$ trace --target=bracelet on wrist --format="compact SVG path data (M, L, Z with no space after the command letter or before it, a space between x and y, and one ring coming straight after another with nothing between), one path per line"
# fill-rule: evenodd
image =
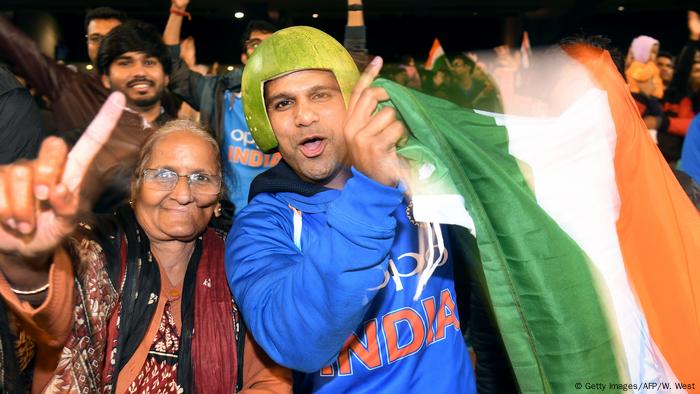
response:
M10 287L11 291L18 295L33 295L41 293L48 290L50 283L45 284L45 285L35 289L31 290L20 290Z
M186 17L187 17L190 22L192 19L191 14L188 12L180 10L174 7L171 7L170 12L171 13L179 16Z
M363 5L361 4L349 4L347 8L348 11L363 11Z

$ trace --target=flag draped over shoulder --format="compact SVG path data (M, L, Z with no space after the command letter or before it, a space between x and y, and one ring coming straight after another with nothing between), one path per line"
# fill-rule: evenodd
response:
M571 392L579 382L629 383L700 383L700 371L693 357L700 351L700 217L648 136L634 104L607 52L570 51L592 74L595 85L559 116L550 118L515 117L471 111L384 80L374 82L388 91L392 104L410 131L409 143L398 151L411 162L418 175L413 186L415 217L419 220L463 224L476 234L487 292L521 392ZM454 215L445 214L448 206Z

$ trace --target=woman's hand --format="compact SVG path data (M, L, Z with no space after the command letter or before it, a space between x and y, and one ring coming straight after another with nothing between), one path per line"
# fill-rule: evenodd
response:
M108 139L121 114L125 104L125 99L122 93L113 93L107 100L100 111L69 153L62 139L55 137L49 137L42 143L37 159L30 161L21 161L0 167L0 253L18 255L30 259L46 254L56 248L75 228L79 203L80 187L86 172L93 159Z

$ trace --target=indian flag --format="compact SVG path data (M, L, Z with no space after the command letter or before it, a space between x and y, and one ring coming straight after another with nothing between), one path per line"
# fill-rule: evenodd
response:
M375 83L388 91L393 105L411 132L408 144L398 150L415 168L415 178L408 184L414 199L414 216L418 221L459 224L471 229L476 237L487 293L521 391L527 393L577 391L576 383L603 382L610 391L626 391L624 384L634 384L637 392L681 391L690 387L682 385L700 382L700 215L689 200L651 139L620 74L615 68L607 52L585 48L569 48L569 53L591 83L560 115L541 118L474 112L381 79Z
M428 58L425 65L425 69L428 70L438 69L448 61L446 57L445 53L438 39L435 38L431 47Z
M532 50L529 38L527 31L523 32L523 36L520 48L521 56L521 63L524 69L529 68L530 64L530 59L532 55Z

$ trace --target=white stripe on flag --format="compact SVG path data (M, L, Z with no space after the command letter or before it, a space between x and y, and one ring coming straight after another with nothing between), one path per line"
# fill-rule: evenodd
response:
M625 354L625 360L619 360L621 372L627 370L629 383L656 382L672 382L673 375L651 338L646 323L627 278L616 226L620 208L620 200L615 179L614 155L617 136L605 91L591 88L557 118L531 118L489 114L508 129L510 153L530 169L533 177L529 181L534 190L538 203L587 254L606 288L599 292L604 298L606 293L610 298L602 301L616 329Z

